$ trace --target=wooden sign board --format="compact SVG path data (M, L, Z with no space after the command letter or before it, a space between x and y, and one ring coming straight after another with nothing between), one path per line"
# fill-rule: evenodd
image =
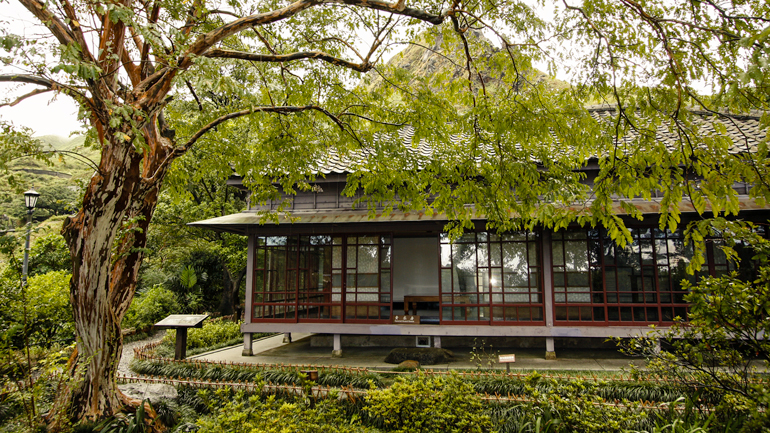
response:
M204 321L210 316L206 315L170 315L154 325L157 328L172 328L176 329L175 360L186 359L187 332L188 328L202 328Z
M498 363L505 363L506 365L506 369L509 373L510 371L510 365L511 363L515 363L515 354L507 354L505 355L498 355Z
M420 316L416 315L394 315L392 319L392 324L420 324Z
M514 363L515 361L515 354L508 354L506 355L499 355L498 358L498 363Z
M210 316L207 315L179 315L171 314L153 326L163 328L201 328L204 320Z

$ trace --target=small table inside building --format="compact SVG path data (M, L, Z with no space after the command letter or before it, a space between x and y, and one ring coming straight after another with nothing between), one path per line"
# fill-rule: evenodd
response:
M404 296L404 313L408 315L410 311L415 311L411 314L416 315L417 313L417 302L440 302L441 296Z
M186 358L187 330L189 328L200 328L203 326L203 322L210 316L207 315L170 315L154 325L157 328L168 328L175 329L176 331L175 360L180 360Z

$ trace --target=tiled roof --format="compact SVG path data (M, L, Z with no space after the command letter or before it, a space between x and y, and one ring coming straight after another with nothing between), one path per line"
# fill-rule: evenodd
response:
M730 153L756 152L758 143L767 137L767 131L761 128L759 122L760 114L756 113L749 115L731 115L717 116L711 113L700 111L692 111L693 115L693 126L698 128L698 135L703 136L717 136L721 134L715 129L715 124L719 123L725 128L727 136L732 140L733 144L730 149ZM672 151L677 150L678 146L678 136L675 131L671 131L666 125L660 125L655 133L658 141L665 143L667 148ZM608 107L598 107L590 109L591 116L598 121L613 122L616 116L614 108ZM635 131L630 131L622 140L629 143L639 136Z
M696 116L693 123L698 129L699 134L703 136L720 135L715 126L716 121L724 126L727 134L732 140L731 153L755 152L760 141L764 140L767 135L767 130L760 127L760 114L716 116L710 113L693 111ZM355 167L364 163L371 152L365 149L351 152L344 156L332 149L318 164L316 171L323 174L342 174L355 171ZM415 132L414 128L407 126L398 131L398 139L404 144L404 149L420 157L429 158L433 155L434 149L431 143L424 138L415 145L413 139ZM665 144L672 152L678 148L678 138L676 132L671 130L665 125L660 125L656 132L657 139ZM598 121L615 122L615 108L607 106L597 106L589 109L591 116ZM624 143L630 143L639 136L633 131L620 139ZM454 135L449 138L455 144L467 141L468 137ZM495 151L490 148L490 153Z

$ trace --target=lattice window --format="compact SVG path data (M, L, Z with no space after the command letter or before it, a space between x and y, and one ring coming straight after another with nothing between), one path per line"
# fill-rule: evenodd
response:
M535 233L513 233L500 236L493 233L465 233L461 238L451 243L447 235L441 235L441 322L489 322L500 324L507 322L543 322L543 305L539 245L539 236Z

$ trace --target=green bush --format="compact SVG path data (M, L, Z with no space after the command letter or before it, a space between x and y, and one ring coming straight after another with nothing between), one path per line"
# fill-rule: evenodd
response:
M734 430L735 420L743 420L742 431L770 431L770 391L765 372L757 368L756 361L770 356L770 276L770 240L766 239L764 231L750 223L715 218L691 224L685 233L696 244L705 242L703 233L721 234L724 241L720 246L721 252L738 267L738 271L716 277L703 277L695 285L685 280L682 289L687 292L685 299L689 304L687 320L678 317L671 327L650 332L647 336L618 342L628 354L644 356L647 360L647 374L678 381L687 392L688 404L700 404L704 389L712 396L719 396L711 428L725 431ZM713 402L712 397L707 397L706 402Z
M375 424L382 427L385 431L402 432L491 432L493 425L490 416L486 414L484 405L470 384L464 381L456 374L445 376L427 376L419 374L410 379L401 377L389 388L378 390L370 390L366 397L367 406L364 410L372 419Z
M182 377L192 379L201 379L217 381L228 381L251 382L263 381L274 384L289 385L295 385L303 383L299 369L295 368L268 369L255 365L225 365L210 363L195 363L171 362L153 359L135 359L131 364L130 368L136 373L144 375L170 377ZM383 386L381 379L373 374L359 374L333 369L319 371L318 385L336 387L342 386L367 389L372 386L379 387Z
M684 387L673 384L646 382L642 381L632 382L605 380L598 381L588 381L583 389L584 393L594 394L608 401L622 400L660 402L673 402L688 396L689 391ZM516 377L490 376L490 377L468 378L464 380L471 382L476 392L480 394L519 395L528 395L526 377L520 378ZM564 380L554 381L540 381L532 388L542 394L560 387ZM700 392L699 397L704 403L716 404L722 400L722 394L711 390Z
M123 327L141 329L153 325L167 316L179 312L179 306L176 299L176 295L171 291L159 285L151 288L134 299L123 321Z
M54 271L71 271L72 265L69 249L63 236L57 231L43 235L35 239L30 251L29 260L29 271L30 275L36 275L48 273Z
M638 408L637 402L621 401L622 405L617 406L609 404L597 394L597 384L578 380L559 382L553 379L544 379L535 372L527 377L527 394L531 395L535 401L532 405L534 409L527 414L536 422L538 418L553 431L558 432L592 431L611 432L618 432L635 431L648 422L648 414ZM544 394L537 390L538 384L543 381L548 383L547 390Z
M71 274L67 271L55 271L29 278L28 293L29 312L31 319L31 330L33 334L32 342L48 347L53 343L71 343L75 337L74 320L72 314L72 310L69 298Z
M248 397L241 393L233 395L230 390L219 390L214 404L210 406L212 415L199 419L197 423L200 427L199 433L218 433L222 432L237 433L286 433L291 432L314 433L357 433L377 431L363 425L359 417L348 418L337 401L332 399L322 400L313 405L302 402L287 402L272 396L265 398L255 395Z
M55 271L30 277L26 289L22 292L20 282L6 276L0 277L0 302L4 307L0 313L0 331L2 335L3 345L8 342L12 348L22 348L25 342L24 335L24 309L26 308L27 333L29 344L33 346L49 347L56 344L68 344L75 339L74 323L69 298L69 283L71 276L68 271Z

